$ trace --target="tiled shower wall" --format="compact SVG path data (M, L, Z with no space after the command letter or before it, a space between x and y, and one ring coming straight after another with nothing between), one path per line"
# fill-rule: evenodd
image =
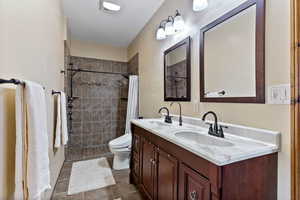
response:
M167 97L180 98L188 97L187 96L187 81L186 60L184 60L171 66L168 66L167 74L167 78L166 89Z
M128 88L128 80L120 75L78 72L73 77L73 96L78 97L74 102L72 111L73 115L72 126L72 132L69 133L69 143L66 152L66 160L80 160L95 157L109 153L108 145L109 141L125 133L125 125L127 104ZM127 73L129 64L125 62L120 62L88 58L76 57L71 56L70 61L73 65L73 69L83 69L104 72L114 72ZM68 72L67 77L67 92L70 97L70 76L71 72ZM137 63L132 65L131 69L132 73L137 73Z

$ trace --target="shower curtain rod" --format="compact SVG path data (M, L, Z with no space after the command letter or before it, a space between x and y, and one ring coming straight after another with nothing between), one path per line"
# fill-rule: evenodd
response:
M129 79L129 74L125 73L111 72L103 72L90 70L76 69L67 69L68 71L77 72L81 72L94 73L109 74L121 75L125 78Z

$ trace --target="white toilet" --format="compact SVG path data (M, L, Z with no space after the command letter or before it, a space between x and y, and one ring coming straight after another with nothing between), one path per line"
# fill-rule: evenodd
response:
M130 158L131 146L132 138L131 134L126 134L109 142L109 146L110 150L114 155L113 165L113 169L118 170L124 169L128 169L129 168Z

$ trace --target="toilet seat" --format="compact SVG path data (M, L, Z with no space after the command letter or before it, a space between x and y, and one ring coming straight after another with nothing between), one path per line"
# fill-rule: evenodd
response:
M114 149L123 149L125 150L128 146L130 149L131 145L131 138L132 140L131 134L126 134L109 142L109 146Z

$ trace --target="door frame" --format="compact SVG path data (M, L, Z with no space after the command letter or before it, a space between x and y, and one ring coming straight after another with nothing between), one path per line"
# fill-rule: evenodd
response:
M299 123L300 117L300 0L292 0L291 3L291 22L292 27L291 36L292 40L291 45L291 92L292 96L291 111L291 171L291 192L292 200L300 200L300 121Z

